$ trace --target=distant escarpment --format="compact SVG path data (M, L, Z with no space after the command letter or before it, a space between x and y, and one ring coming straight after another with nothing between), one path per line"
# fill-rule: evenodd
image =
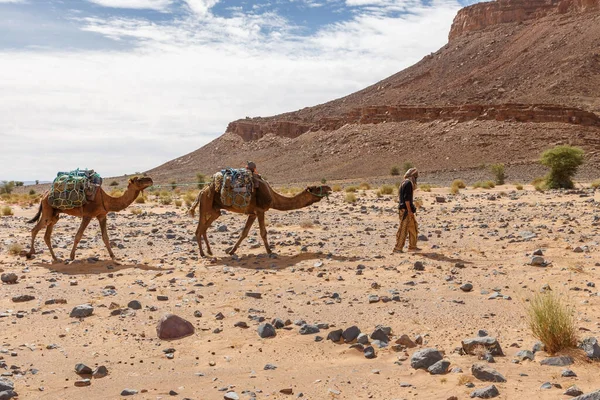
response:
M546 16L554 13L563 14L569 12L584 12L592 10L596 10L600 8L600 0L498 0L496 1L480 3L461 9L455 18L449 34L449 39L452 40L466 33L481 30L496 25L504 23L517 23Z
M288 114L289 120L280 120L267 118L245 119L229 123L226 132L238 135L245 141L257 140L269 134L282 137L295 138L309 131L330 131L339 129L348 124L374 124L390 122L416 121L421 123L439 120L453 120L461 122L472 120L488 120L522 122L543 123L553 122L600 127L600 117L594 113L575 108L550 105L509 104L494 105L427 106L371 106L354 109L341 116L324 117L312 122L299 120L293 113Z

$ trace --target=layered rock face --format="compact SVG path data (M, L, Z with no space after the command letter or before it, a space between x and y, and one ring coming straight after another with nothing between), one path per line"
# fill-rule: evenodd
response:
M409 121L428 122L439 120L455 120L461 122L472 120L489 120L540 123L554 122L600 127L600 117L594 113L575 108L552 105L511 104L489 105L467 105L456 106L371 106L355 109L339 117L330 117L322 118L313 123L290 121L275 121L271 120L259 121L250 119L231 122L228 126L227 132L235 134L247 141L257 140L268 134L282 137L295 138L309 131L330 131L339 129L347 124L372 124Z
M461 9L455 18L449 36L450 41L466 33L481 30L498 24L520 22L543 17L553 13L580 12L595 10L600 8L600 0L499 0L477 4Z

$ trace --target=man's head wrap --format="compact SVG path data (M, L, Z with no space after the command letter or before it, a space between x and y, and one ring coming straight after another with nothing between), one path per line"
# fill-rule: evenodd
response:
M412 183L414 188L416 185L416 181L418 177L418 170L415 168L409 168L411 169L407 170L404 176L404 178L410 180Z

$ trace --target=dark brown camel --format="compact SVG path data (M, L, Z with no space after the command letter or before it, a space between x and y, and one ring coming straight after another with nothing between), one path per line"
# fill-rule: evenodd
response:
M246 224L238 240L228 254L233 255L242 242L246 238L253 223L258 218L261 236L267 253L271 253L267 238L267 231L265 225L265 212L271 209L283 211L294 210L306 207L319 201L330 194L332 190L329 186L312 186L308 187L298 194L292 197L283 196L272 189L267 182L262 181L252 195L249 206L243 210L232 206L226 206L222 204L220 194L216 190L214 181L199 193L197 198L188 211L192 217L195 213L195 208L199 206L199 221L196 233L196 237L199 247L201 256L205 257L201 241L203 237L207 246L207 254L213 255L206 236L207 230L215 220L219 218L221 209L237 213L248 214Z
M36 236L40 230L46 227L44 238L46 244L54 261L58 261L53 250L51 242L51 237L53 228L62 213L83 218L75 237L72 250L70 254L70 259L73 260L75 256L75 252L86 228L93 218L97 218L101 229L102 238L112 260L116 262L115 256L110 246L107 230L107 214L110 212L116 212L121 211L128 207L138 196L141 191L153 184L152 178L146 177L134 177L129 180L127 189L123 195L117 198L109 196L102 188L99 188L94 200L89 202L82 207L75 208L67 210L61 210L53 208L48 201L49 192L44 195L40 203L38 213L28 223L38 222L32 230L32 238L30 251L26 254L29 259L35 254L35 240Z

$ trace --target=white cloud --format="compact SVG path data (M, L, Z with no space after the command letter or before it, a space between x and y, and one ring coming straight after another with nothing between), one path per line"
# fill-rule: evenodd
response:
M216 5L220 0L184 0L187 4L190 10L199 16L205 16L209 13L210 9Z
M396 17L378 15L379 11L366 12L349 21L331 25L307 37L298 35L299 29L281 16L271 13L246 15L239 13L230 18L217 17L209 12L202 17L188 16L171 23L157 23L139 19L112 18L106 19L93 18L81 19L83 29L115 39L134 41L137 49L126 51L87 51L1 52L0 97L0 140L3 146L1 177L5 179L34 180L51 178L57 170L80 167L94 168L106 176L146 170L196 149L224 132L228 122L247 116L268 116L325 102L361 89L410 65L445 43L452 18L460 6L454 1L434 0L431 6L415 7L412 13Z
M172 4L173 0L87 0L90 2L106 7L120 8L135 9L150 9L160 11L164 11Z

